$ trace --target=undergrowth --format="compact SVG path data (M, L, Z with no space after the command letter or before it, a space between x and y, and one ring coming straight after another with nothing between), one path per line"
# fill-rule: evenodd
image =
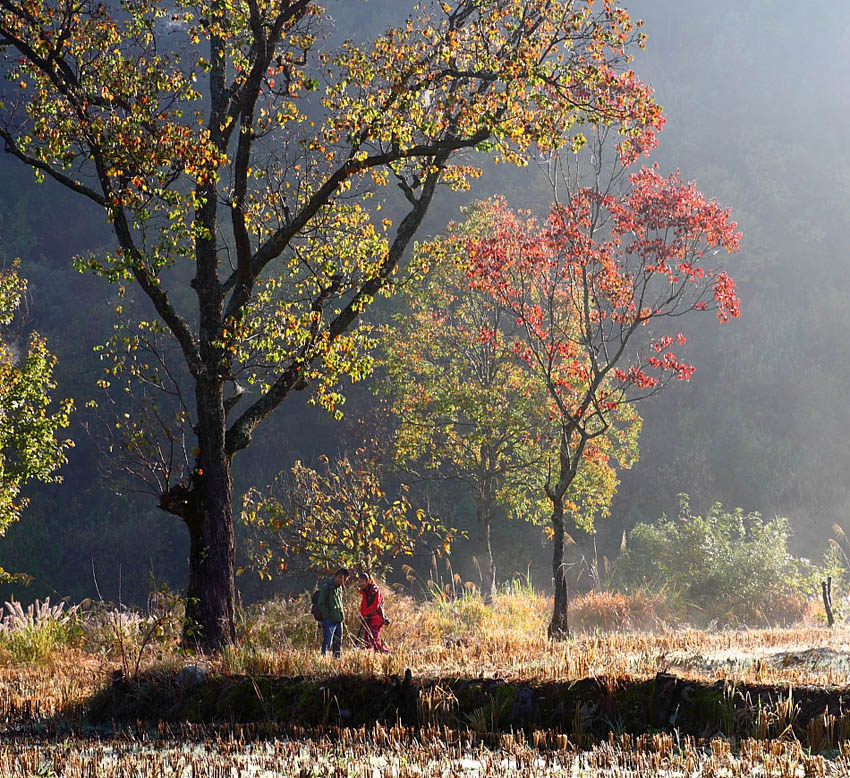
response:
M385 609L391 621L382 636L392 652L380 656L362 648L358 625L359 593L352 587L346 594L347 625L342 659L319 656L320 628L310 613L309 594L277 598L240 610L237 641L214 657L198 657L180 646L180 604L173 599L140 613L99 605L73 608L38 603L27 611L15 604L0 623L0 668L20 675L20 667L31 666L33 677L47 668L75 665L72 674L78 687L80 666L105 677L119 668L128 679L152 668L201 663L215 672L256 676L266 674L296 676L344 673L387 676L411 669L418 675L437 677L455 675L506 677L542 681L602 676L645 677L675 666L678 672L700 675L700 660L713 677L785 682L836 682L829 668L817 669L805 664L774 664L749 658L708 662L707 657L730 650L745 655L785 645L841 650L845 637L843 629L829 631L813 623L802 623L793 629L704 632L676 622L666 601L646 590L630 595L593 592L576 596L570 604L570 639L552 642L545 635L553 601L521 580L500 587L490 607L466 587L457 588L457 597L436 589L427 601L386 588Z

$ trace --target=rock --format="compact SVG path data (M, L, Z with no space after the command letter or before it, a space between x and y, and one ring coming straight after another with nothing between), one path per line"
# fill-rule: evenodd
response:
M175 681L178 687L185 690L192 689L200 685L206 680L209 675L210 671L208 666L203 664L192 664L184 667L178 672Z

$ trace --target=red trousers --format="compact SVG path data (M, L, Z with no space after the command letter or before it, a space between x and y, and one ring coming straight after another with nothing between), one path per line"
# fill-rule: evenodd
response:
M384 646L380 640L380 632L382 631L384 624L383 620L365 620L364 627L364 636L366 647L380 653L388 653L388 649Z

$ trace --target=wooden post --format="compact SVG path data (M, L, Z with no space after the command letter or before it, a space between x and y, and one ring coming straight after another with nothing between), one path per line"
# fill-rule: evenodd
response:
M831 590L832 588L832 578L830 575L826 580L821 582L823 599L828 624L829 628L834 626L834 616L832 608Z

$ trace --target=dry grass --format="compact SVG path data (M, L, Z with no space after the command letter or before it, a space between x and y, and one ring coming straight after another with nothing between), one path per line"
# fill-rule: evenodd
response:
M24 739L0 745L0 773L6 778L44 776L122 778L152 776L192 776L198 778L227 775L258 778L286 775L350 778L411 778L425 775L464 776L471 778L530 778L534 776L570 776L574 778L648 778L655 776L735 778L800 778L804 776L845 776L850 774L850 749L842 748L831 759L809 754L795 742L745 740L733 749L728 741L716 739L706 744L666 734L614 739L584 751L577 750L564 735L542 732L502 736L486 744L467 732L438 731L422 732L415 741L405 729L376 727L372 730L346 730L330 736L306 732L293 737L291 732L255 732L263 739L255 741L245 727L180 732L180 742L159 739L147 743L132 735L103 742L70 738L57 743L37 743Z
M569 614L571 628L579 632L646 631L656 631L673 622L673 611L662 598L646 590L641 590L630 596L613 592L590 592L578 596L571 602Z
M74 649L67 649L53 655L43 663L36 664L0 662L0 732L7 725L27 719L51 717L61 712L72 712L96 691L107 679L111 669L99 659Z
M577 632L568 641L552 642L544 636L551 600L526 591L500 594L490 609L475 597L423 602L389 592L386 609L393 622L384 631L392 653L383 656L357 649L350 636L340 660L318 654L319 632L309 612L306 598L271 602L247 612L241 626L242 640L219 656L205 659L216 673L326 676L341 673L384 677L411 669L417 677L455 676L498 678L531 682L564 681L590 677L647 678L664 671L697 680L793 685L844 685L850 665L850 630L804 625L789 629L723 631L714 633L681 627L649 632ZM134 667L139 647L123 645L133 656L129 663L116 646L90 653L75 647L61 647L37 662L23 663L0 651L0 720L8 722L26 710L44 717L82 703L117 667ZM152 646L142 654L139 669L180 666L198 659L182 654L173 642ZM349 636L356 634L356 624L349 624ZM356 613L353 598L349 612Z
M570 775L577 778L651 776L767 776L844 776L850 774L850 741L841 742L829 758L814 754L789 737L775 737L797 715L789 694L787 720L781 720L781 704L753 720L748 731L765 739L700 743L670 734L617 738L579 750L571 737L556 731L477 736L472 732L424 731L416 741L402 728L339 731L333 736L267 724L221 727L160 725L158 740L142 727L104 741L65 736L60 740L26 735L56 713L74 711L120 667L135 665L120 654L123 649L141 657L140 669L168 668L200 660L178 652L172 638L138 654L140 646L82 638L77 646L59 646L51 653L26 661L0 650L0 776L122 777L126 776L229 775L262 778L283 774L388 777L438 774L495 778ZM672 626L653 632L577 631L569 641L551 642L544 637L551 600L526 590L500 594L490 609L474 597L421 602L390 592L386 606L392 622L385 632L393 653L384 656L357 649L349 638L341 660L319 656L317 626L308 613L307 599L273 601L244 614L240 642L216 658L204 658L215 672L325 676L344 672L376 677L402 673L408 667L418 676L494 677L532 682L565 681L589 677L648 678L663 670L697 680L727 680L730 685L757 682L796 686L842 684L850 663L850 631L804 624L792 629L709 632ZM635 625L641 613L663 627L654 603L626 603L597 596L579 601L573 615L584 614L585 624ZM809 723L809 745L821 739L826 750L848 734L836 731L845 719Z
M572 609L573 638L555 643L545 637L552 599L526 591L499 594L489 609L476 597L424 602L389 592L386 609L392 621L383 634L393 653L384 657L353 649L357 622L348 623L349 647L340 661L321 657L316 650L320 638L303 600L288 603L288 616L296 618L297 627L280 631L291 636L275 645L256 639L255 633L269 630L246 622L245 640L222 656L217 666L221 671L302 675L345 672L384 676L411 668L415 675L433 677L455 675L535 681L561 681L600 675L645 678L667 670L689 678L748 683L842 685L850 667L850 630L841 627L830 630L815 623L803 623L794 628L729 630L713 632L665 624L663 605L646 597L628 603L619 595L593 595L577 599ZM634 627L655 626L655 631L634 631ZM266 605L266 617L281 606ZM614 631L604 631L601 626L622 627Z

